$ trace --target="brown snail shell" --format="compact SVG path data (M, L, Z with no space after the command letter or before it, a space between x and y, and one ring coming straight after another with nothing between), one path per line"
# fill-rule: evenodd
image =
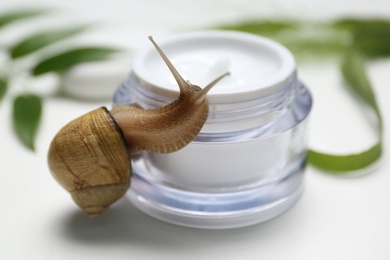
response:
M180 96L171 103L161 108L147 110L135 105L126 105L114 106L111 112L104 107L92 111L74 120L61 129L54 138L49 148L48 159L49 168L53 176L65 189L69 191L76 204L88 214L92 215L101 214L113 203L124 195L130 185L131 167L129 151L133 153L143 150L160 153L167 153L176 151L182 148L192 141L200 131L208 116L208 103L206 97L207 92L221 79L230 73L224 74L213 81L203 89L183 79L156 43L149 37L152 42L174 76L180 88Z
M85 210L89 214L99 214L105 211L107 207L124 195L130 184L129 182L131 171L130 159L125 141L121 130L110 112L104 107L92 111L72 121L62 128L53 140L50 146L48 160L49 167L56 180L67 190L71 193L72 197L78 206Z

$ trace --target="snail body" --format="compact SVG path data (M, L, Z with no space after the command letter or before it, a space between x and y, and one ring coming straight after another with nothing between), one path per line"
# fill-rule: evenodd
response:
M73 199L80 208L90 215L102 214L113 203L124 195L130 185L131 169L130 154L143 150L159 153L168 153L176 151L182 148L192 141L202 128L208 116L208 103L206 97L207 92L221 79L229 73L226 73L213 81L203 89L183 79L156 43L149 37L152 42L177 81L180 91L179 97L171 103L163 107L154 109L144 109L135 105L115 105L111 112L105 107L94 110L70 122L59 131L51 143L48 154L48 165L53 176L64 188L70 192Z

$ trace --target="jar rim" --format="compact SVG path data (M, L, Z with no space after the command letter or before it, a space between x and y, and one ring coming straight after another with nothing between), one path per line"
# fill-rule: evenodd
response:
M208 99L210 103L240 102L255 99L272 94L279 91L292 81L295 73L295 61L293 56L290 51L280 44L274 41L264 37L248 33L233 31L210 30L206 31L198 31L170 36L163 39L158 39L158 43L169 58L175 52L195 51L200 54L205 46L213 46L212 51L218 51L219 47L228 49L241 51L255 61L261 59L261 63L258 68L253 68L252 74L255 78L248 82L228 87L215 87L208 93ZM154 75L156 68L163 69L163 61L152 45L149 45L139 50L135 55L133 59L133 71L146 88L159 95L169 98L175 98L178 94L178 90L177 85L172 87L166 82L162 82L160 77ZM235 68L233 63L230 73L234 76L235 72ZM161 73L170 73L167 68ZM150 67L150 63L159 67ZM223 85L223 81L217 85ZM237 60L237 58L233 58L230 60ZM261 72L262 67L265 71ZM227 71L221 71L221 74ZM269 67L266 63L270 63ZM157 62L150 62L154 60Z

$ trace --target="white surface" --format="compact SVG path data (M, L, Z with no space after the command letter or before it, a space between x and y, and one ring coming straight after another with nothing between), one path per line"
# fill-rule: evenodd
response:
M46 166L46 153L50 140L62 125L79 115L99 106L103 103L87 103L61 98L46 98L42 124L37 141L37 153L32 153L24 149L13 136L10 121L10 96L0 106L0 159L2 186L0 193L0 259L189 259L265 259L269 260L292 259L351 259L358 260L368 259L385 260L390 259L390 177L389 154L385 153L380 168L373 174L358 178L339 178L322 173L309 167L306 172L306 189L302 198L294 208L280 217L266 223L247 228L219 231L200 230L178 227L155 220L139 212L123 200L114 205L111 211L99 218L88 218L77 209L68 195L51 177ZM313 18L326 18L347 14L390 16L390 4L388 0L354 1L294 1L234 1L208 0L186 1L180 0L160 1L154 0L125 1L113 0L109 1L75 0L62 2L45 0L53 6L61 6L80 19L106 21L119 25L85 38L118 44L130 47L135 47L145 43L148 34L154 35L208 25L214 22L228 21L242 17L289 15L306 15ZM361 116L361 112L341 86L336 63L328 62L319 65L307 64L300 66L300 75L314 93L315 105L312 115L311 143L313 147L342 152L355 151L372 143L374 138ZM370 64L369 71L387 124L390 119L389 61L379 61ZM34 4L34 1L1 0L0 10L23 3ZM18 37L22 30L16 30L17 26L13 26L5 41ZM386 138L385 148L389 147L389 142Z

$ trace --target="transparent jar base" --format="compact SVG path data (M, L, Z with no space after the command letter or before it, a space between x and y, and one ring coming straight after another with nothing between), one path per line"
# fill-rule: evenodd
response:
M142 160L141 158L133 163L134 176L132 178L132 187L128 192L126 196L137 208L146 214L169 223L185 226L199 228L216 229L237 228L257 224L274 218L290 209L299 199L303 190L303 176L304 162L301 163L284 178L275 182L245 189L240 188L236 191L232 191L225 193L202 193L185 190L176 187L170 186L150 176Z

